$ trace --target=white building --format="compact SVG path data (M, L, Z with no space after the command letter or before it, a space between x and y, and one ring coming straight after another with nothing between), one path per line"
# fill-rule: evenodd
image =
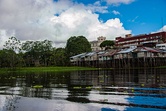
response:
M92 51L98 51L103 50L105 49L101 49L100 46L101 43L106 40L106 37L101 36L97 38L97 41L92 41L90 42Z
M156 44L156 48L159 49L166 50L166 43L162 44Z

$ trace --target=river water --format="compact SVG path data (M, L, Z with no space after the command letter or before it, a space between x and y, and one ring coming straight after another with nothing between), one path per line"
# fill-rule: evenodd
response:
M108 70L86 71L63 72L59 73L50 72L48 73L10 73L0 74L0 111L145 111L166 111L166 69L155 69L151 68L149 69L122 69Z

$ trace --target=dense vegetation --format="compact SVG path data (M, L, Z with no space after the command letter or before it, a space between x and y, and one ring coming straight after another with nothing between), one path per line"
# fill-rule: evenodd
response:
M46 66L70 66L69 57L80 53L91 51L91 49L90 45L88 41L84 36L79 36L77 37L73 36L75 37L70 37L67 41L66 47L64 48L56 48L52 46L52 41L47 40L39 41L26 41L22 43L15 37L10 37L8 41L5 42L4 47L1 51L0 49L0 68L4 68L27 67Z
M84 52L90 52L91 51L91 47L89 42L88 41L85 37L81 36L75 37L76 36L72 37L67 40L66 49L67 54L70 56L76 55Z
M103 41L100 45L101 48L105 47L105 50L110 49L115 47L115 42L111 40L107 40Z

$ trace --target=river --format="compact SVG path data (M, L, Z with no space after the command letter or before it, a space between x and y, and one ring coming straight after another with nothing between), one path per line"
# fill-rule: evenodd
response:
M150 68L148 69L120 69L108 70L86 71L63 72L59 73L55 72L31 73L16 73L16 72L0 74L0 111L141 111L145 110L148 111L166 111L166 69L158 69Z

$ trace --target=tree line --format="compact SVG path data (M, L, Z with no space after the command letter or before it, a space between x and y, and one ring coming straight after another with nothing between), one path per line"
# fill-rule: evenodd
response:
M85 52L90 52L91 50L91 46L86 37L82 36L73 36L68 39L65 47L63 48L59 48L53 47L52 43L53 42L49 40L35 41L26 41L22 43L22 42L15 37L11 37L4 43L4 47L1 51L0 49L0 67L2 68L6 67L10 68L21 67L27 67L46 66L70 66L70 59L69 59L71 56L79 54Z

